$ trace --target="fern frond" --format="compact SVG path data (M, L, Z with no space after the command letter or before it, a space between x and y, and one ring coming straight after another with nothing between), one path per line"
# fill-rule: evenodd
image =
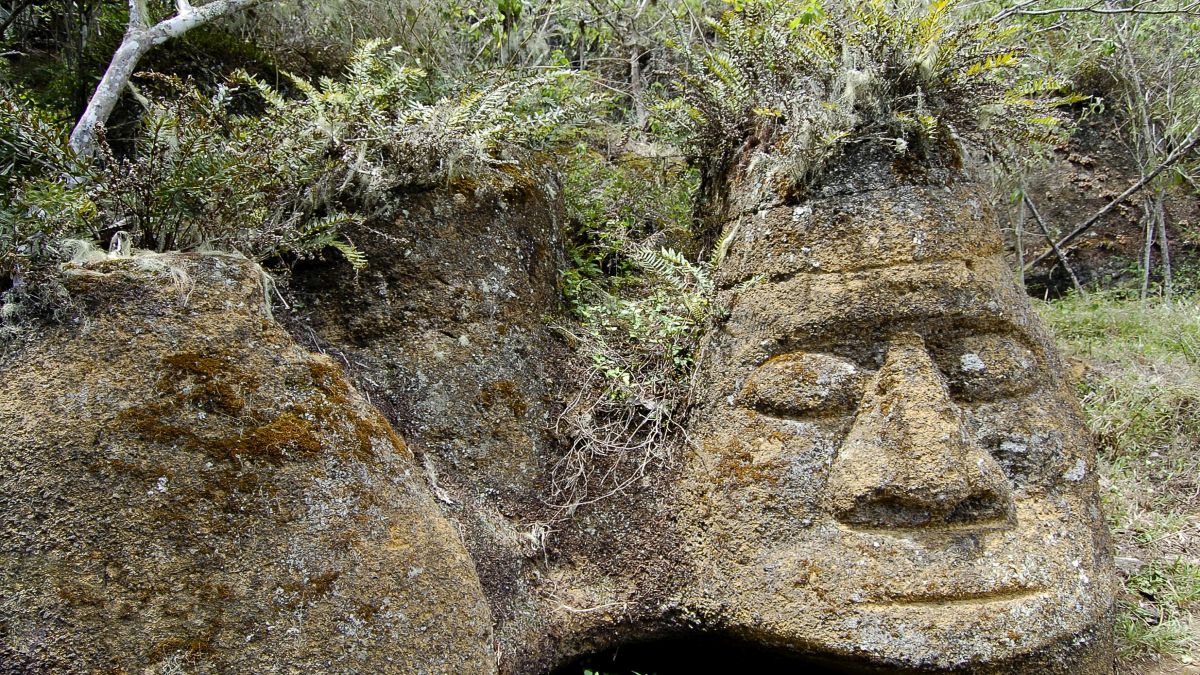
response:
M242 83L251 87L268 105L277 110L286 107L286 100L272 87L253 75L242 69L236 69L232 75L232 81Z
M715 271L721 265L726 258L736 236L740 228L740 222L730 225L726 225L715 245L708 264L709 269Z
M328 245L337 250L356 272L365 269L368 265L368 260L364 253L358 249L351 243L338 237L334 237L328 241Z

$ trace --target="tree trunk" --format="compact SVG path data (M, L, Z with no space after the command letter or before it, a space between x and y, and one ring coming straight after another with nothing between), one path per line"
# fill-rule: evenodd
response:
M83 113L71 134L70 143L73 150L81 157L89 157L95 150L98 129L103 127L119 100L122 91L128 82L141 58L153 45L144 30L136 34L128 34L117 50Z
M1157 224L1158 236L1158 246L1160 251L1163 279L1163 293L1165 301L1168 305L1172 302L1173 294L1172 271L1166 225L1166 211L1164 191L1160 189L1155 200L1155 220Z
M151 27L146 26L144 0L130 0L130 19L126 34L83 113L71 134L70 145L77 155L85 159L90 158L96 149L97 128L104 125L118 102L121 94L142 57L150 48L215 19L241 10L259 3L264 0L219 0L194 8L182 0L178 2L180 13Z
M1018 279L1021 287L1025 289L1024 248L1023 234L1026 215L1025 190L1023 183L1019 189L1021 190L1022 198L1019 202L1015 227L1015 234L1016 246Z
M1144 301L1148 296L1151 273L1152 255L1155 228L1154 227L1154 215L1150 204L1146 203L1143 207L1145 218L1145 244L1143 258L1143 273L1142 284L1140 292L1140 299Z

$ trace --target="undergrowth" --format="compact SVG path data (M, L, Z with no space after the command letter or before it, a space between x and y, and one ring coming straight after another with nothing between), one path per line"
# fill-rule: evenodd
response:
M1188 663L1200 657L1200 521L1200 310L1194 300L1171 305L1096 294L1085 297L1074 296L1043 306L1043 315L1050 321L1066 354L1082 368L1080 392L1088 423L1099 444L1104 505L1117 546L1118 566L1125 588L1118 602L1117 636L1119 653L1129 671L1137 671L1137 662L1171 657Z
M610 157L589 145L580 145L566 166L564 189L573 232L568 248L572 264L563 274L562 287L572 321L557 326L577 353L575 390L558 422L572 442L569 450L552 467L552 500L565 514L628 488L652 467L667 462L684 439L682 423L698 339L712 310L711 272L715 262L695 263L676 249L694 247L690 215L696 187L696 173L677 158L655 155L651 147L622 150Z
M716 37L713 44L681 45L688 66L680 73L683 95L662 101L658 110L667 127L676 130L704 167L706 177L719 184L734 162L760 165L761 180L775 190L788 192L804 185L849 143L877 142L893 148L898 155L928 156L933 148L950 148L955 157L962 142L999 138L1054 139L1060 126L1059 106L1077 101L1059 80L1028 75L1021 70L1020 26L966 20L956 0L846 3L811 0L743 0L710 24Z
M368 218L393 190L437 186L468 175L480 180L512 181L517 157L570 136L577 126L588 123L605 101L569 72L556 70L480 83L470 89L431 98L424 84L427 72L412 66L403 54L374 41L359 48L342 77L309 82L291 78L299 97L290 98L244 72L209 96L193 84L162 76L144 77L161 93L142 98L143 123L132 154L119 157L105 147L99 163L83 165L65 148L66 127L19 95L5 95L0 106L0 174L6 177L7 200L0 206L0 279L9 279L10 306L54 306L62 296L54 282L56 266L64 260L63 241L82 238L98 241L103 248L117 232L128 233L134 247L155 251L212 249L241 253L257 261L311 257L335 249L357 270L369 263L344 233L348 225ZM236 114L232 100L238 90L260 99L264 109L258 114Z

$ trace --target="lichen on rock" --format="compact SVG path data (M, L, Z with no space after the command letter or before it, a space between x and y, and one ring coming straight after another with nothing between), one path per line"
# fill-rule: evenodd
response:
M223 255L159 255L155 266L131 258L77 266L68 283L84 309L77 324L43 328L35 341L8 353L0 364L0 463L9 482L0 498L0 660L52 672L136 672L186 665L189 672L488 672L494 668L490 611L456 529L440 514L405 445L379 413L352 388L329 357L301 349L269 315L260 269L248 260ZM193 285L182 295L162 266L182 271Z

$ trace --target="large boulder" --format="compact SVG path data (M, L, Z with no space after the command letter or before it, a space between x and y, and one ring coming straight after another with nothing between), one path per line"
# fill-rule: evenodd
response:
M0 644L0 672L300 672L486 673L495 670L490 612L457 528L440 513L407 447L380 413L351 387L335 360L301 349L270 316L266 279L259 267L241 258L216 255L148 255L76 265L66 271L81 310L77 321L28 336L0 359Z
M546 614L539 610L544 538L549 523L562 514L550 505L549 470L565 447L555 429L563 398L572 394L566 348L551 327L560 307L559 275L565 264L562 235L565 219L561 188L554 174L530 164L424 189L391 194L374 218L347 231L370 264L356 275L344 264L315 263L296 267L286 291L293 314L293 332L349 364L351 375L408 441L447 512L458 520L492 607L500 649L506 660L526 658L547 638Z

